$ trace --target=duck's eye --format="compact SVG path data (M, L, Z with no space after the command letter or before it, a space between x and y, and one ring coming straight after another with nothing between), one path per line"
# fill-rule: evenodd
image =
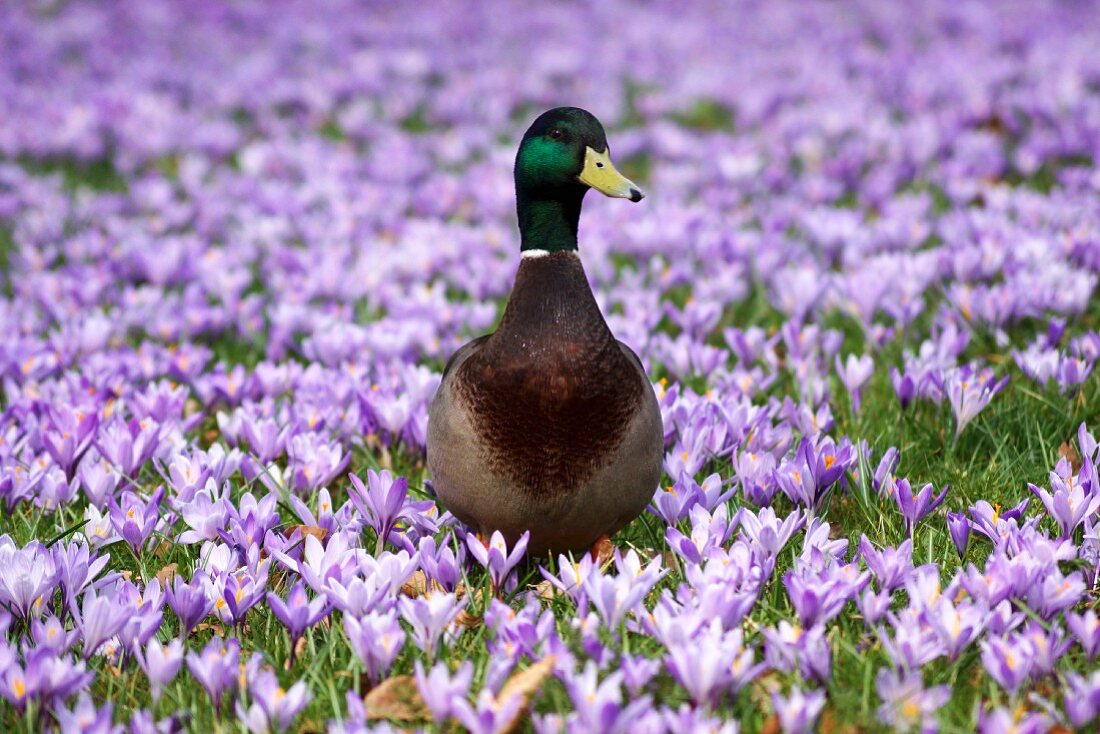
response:
M597 168L603 168L604 166L603 162L597 162L596 165Z
M549 135L551 139L558 140L562 138L563 134L560 129L555 128L550 130Z

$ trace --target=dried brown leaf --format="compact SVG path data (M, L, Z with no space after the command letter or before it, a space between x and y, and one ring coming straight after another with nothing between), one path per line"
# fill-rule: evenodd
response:
M364 701L368 719L386 719L407 722L427 719L429 714L417 688L414 677L405 675L388 678L369 692Z
M614 544L605 535L596 541L591 550L591 554L598 565L602 567L608 564L613 560L615 548Z
M781 730L781 726L779 718L777 714L772 714L765 722L761 730L761 734L780 734Z
M545 580L537 584L534 587L536 593L541 600L549 603L554 600L558 593L558 589L550 582Z
M285 537L289 538L293 536L295 531L299 531L304 541L306 535L311 535L319 541L324 541L327 533L324 529L316 526L302 525L294 525L287 528L284 532Z
M403 585L401 590L404 595L415 598L421 596L426 595L430 587L429 582L424 572L418 569L413 574Z
M170 563L162 568L156 573L155 578L160 581L162 587L166 587L172 580L177 575L178 563Z
M526 669L514 674L505 682L496 698L498 702L504 703L517 696L522 697L522 703L515 717L502 731L510 733L516 731L521 725L534 695L541 687L544 682L551 674L556 660L555 656L549 655Z

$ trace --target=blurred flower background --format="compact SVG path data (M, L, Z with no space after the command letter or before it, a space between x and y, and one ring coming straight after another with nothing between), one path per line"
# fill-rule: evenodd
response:
M1100 171L1100 7L1090 2L668 2L538 3L176 2L17 2L0 5L0 372L0 727L11 730L166 731L240 725L250 731L621 731L1092 730L1100 713L1098 570L1100 551L1096 361L1100 356ZM581 256L612 330L644 358L666 422L666 474L648 512L617 538L612 557L522 560L523 549L477 542L434 502L423 462L428 406L445 360L463 341L494 328L518 261L511 168L519 136L537 113L560 104L586 107L603 120L617 165L651 194L637 207L590 197L581 224Z

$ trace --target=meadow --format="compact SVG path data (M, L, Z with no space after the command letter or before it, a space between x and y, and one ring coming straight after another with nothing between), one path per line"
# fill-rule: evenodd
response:
M1025 732L1095 731L1100 719L1100 446L1100 298L1100 6L1085 1L761 2L446 3L77 1L0 3L0 678L0 730L16 732L388 732ZM425 459L428 408L447 358L463 343L495 328L519 262L512 166L522 131L545 108L583 106L602 119L617 167L649 192L637 205L588 196L580 225L580 256L609 326L641 356L658 396L665 430L665 474L649 508L598 556L529 558L497 537L485 545L435 501Z

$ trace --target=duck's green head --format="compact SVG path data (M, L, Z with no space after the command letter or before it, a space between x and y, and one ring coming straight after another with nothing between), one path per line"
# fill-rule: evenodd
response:
M627 198L635 202L644 198L644 194L638 186L618 172L610 160L609 148L603 127L595 116L583 109L572 107L562 107L547 111L538 117L524 135L516 158L515 175L517 190L529 193L550 193L557 189L581 188L593 188L610 197Z
M610 197L626 198L636 202L645 197L642 189L617 171L612 162L604 129L595 116L582 108L562 107L547 111L537 118L524 135L517 154L514 173L523 250L547 250L576 249L576 231L581 201L590 187Z

